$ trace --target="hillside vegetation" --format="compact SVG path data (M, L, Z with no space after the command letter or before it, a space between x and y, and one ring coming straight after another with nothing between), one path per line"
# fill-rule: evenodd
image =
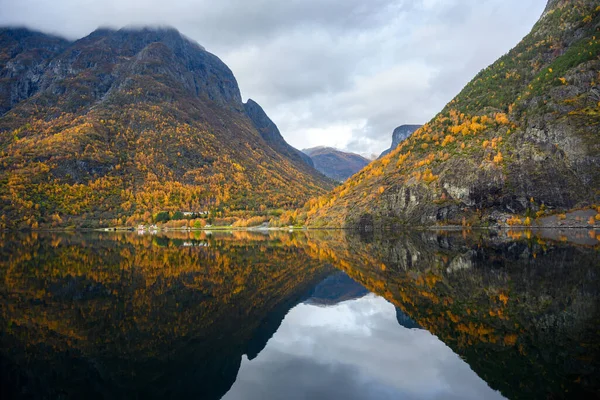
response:
M386 156L372 163L328 195L311 200L303 208L289 214L299 222L312 226L340 226L376 229L404 225L458 224L477 225L504 223L508 220L523 222L547 213L598 204L600 197L600 105L600 6L596 0L552 0L530 33L514 49L477 75L441 112Z
M0 33L0 170L0 228L90 227L151 222L158 212L195 212L210 211L213 216L252 216L300 206L311 197L326 193L334 185L303 160L301 155L280 137L262 136L242 103L239 89L232 73L218 58L172 29L100 30L72 43L25 30L2 29Z

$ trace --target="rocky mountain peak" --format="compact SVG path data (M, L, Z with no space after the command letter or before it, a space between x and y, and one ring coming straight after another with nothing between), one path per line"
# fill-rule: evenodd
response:
M422 126L420 125L402 125L394 129L392 136L392 148L395 148L401 142L410 136L416 130Z
M10 94L2 97L3 102L0 106L0 115L12 108L17 102L45 93L44 100L65 111L78 112L99 102L123 101L123 95L137 91L158 101L181 96L201 97L242 113L244 109L238 84L232 72L219 58L205 50L202 46L170 27L130 27L117 30L106 28L97 29L88 36L71 43L63 39L19 28L8 28L0 30L0 44L3 51L0 57L0 78L11 78L0 82L0 92ZM152 93L141 88L148 85L153 85Z
M396 148L399 144L405 140L414 132L422 126L420 125L401 125L394 129L392 136L392 143L390 148L381 153L380 158L386 155Z

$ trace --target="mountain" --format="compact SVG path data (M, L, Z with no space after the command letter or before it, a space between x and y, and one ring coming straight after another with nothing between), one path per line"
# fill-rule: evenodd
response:
M310 157L316 169L328 177L338 181L344 181L370 163L369 160L357 154L345 152L329 147L316 147L301 150Z
M215 216L247 214L300 205L312 196L324 193L334 185L309 165L300 153L287 144L256 102L242 103L239 87L231 70L217 57L171 28L116 29L98 29L85 38L72 42L24 29L0 29L0 183L1 227L73 226L88 227L152 221L152 215L160 211L194 211L211 210Z
M600 8L596 0L551 0L530 33L512 50L481 72L432 120L414 133L390 154L372 163L328 195L312 200L296 213L298 220L312 226L339 226L378 229L404 225L462 224L466 225L527 224L548 213L600 204L600 142L598 135L600 124Z
M399 146L399 144L405 140L414 132L423 125L402 125L394 129L392 136L392 143L390 148L382 152L379 158L381 158L388 154L392 151Z

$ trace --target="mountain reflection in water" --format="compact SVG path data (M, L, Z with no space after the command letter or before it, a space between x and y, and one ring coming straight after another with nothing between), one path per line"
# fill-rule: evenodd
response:
M336 231L309 232L174 233L163 237L113 233L60 234L56 233L0 234L0 398L197 398L208 399L311 398L517 398L598 397L600 377L599 247L596 232L573 232L558 235L532 232L476 233L423 232L381 237Z

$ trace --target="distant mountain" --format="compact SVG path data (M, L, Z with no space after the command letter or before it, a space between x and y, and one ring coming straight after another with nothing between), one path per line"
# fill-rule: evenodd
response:
M600 10L598 0L551 0L530 33L514 48L480 73L434 118L401 143L395 151L372 163L330 194L310 202L295 216L298 221L314 226L340 226L376 230L411 225L525 225L549 212L554 213L600 205L600 92L598 88L600 69Z
M370 163L370 160L357 154L345 152L329 147L314 147L316 148L305 149L302 151L311 158L315 168L326 176L338 181L344 181Z
M351 278L344 271L339 271L326 278L313 289L309 298L305 300L305 304L310 304L322 306L332 306L345 301L357 299L366 295L370 292L366 288Z
M312 167L307 157L287 144L273 123L256 102L243 103L234 74L221 60L174 29L144 29L98 29L85 38L72 42L26 29L0 29L0 200L0 227L75 226L99 226L150 221L152 214L162 211L197 211L209 209L222 216L232 212L250 213L267 209L299 206L311 197L325 192L334 185Z
M379 158L381 158L388 154L398 146L402 142L407 139L410 135L423 125L402 125L394 129L392 136L392 143L390 148L382 152Z

